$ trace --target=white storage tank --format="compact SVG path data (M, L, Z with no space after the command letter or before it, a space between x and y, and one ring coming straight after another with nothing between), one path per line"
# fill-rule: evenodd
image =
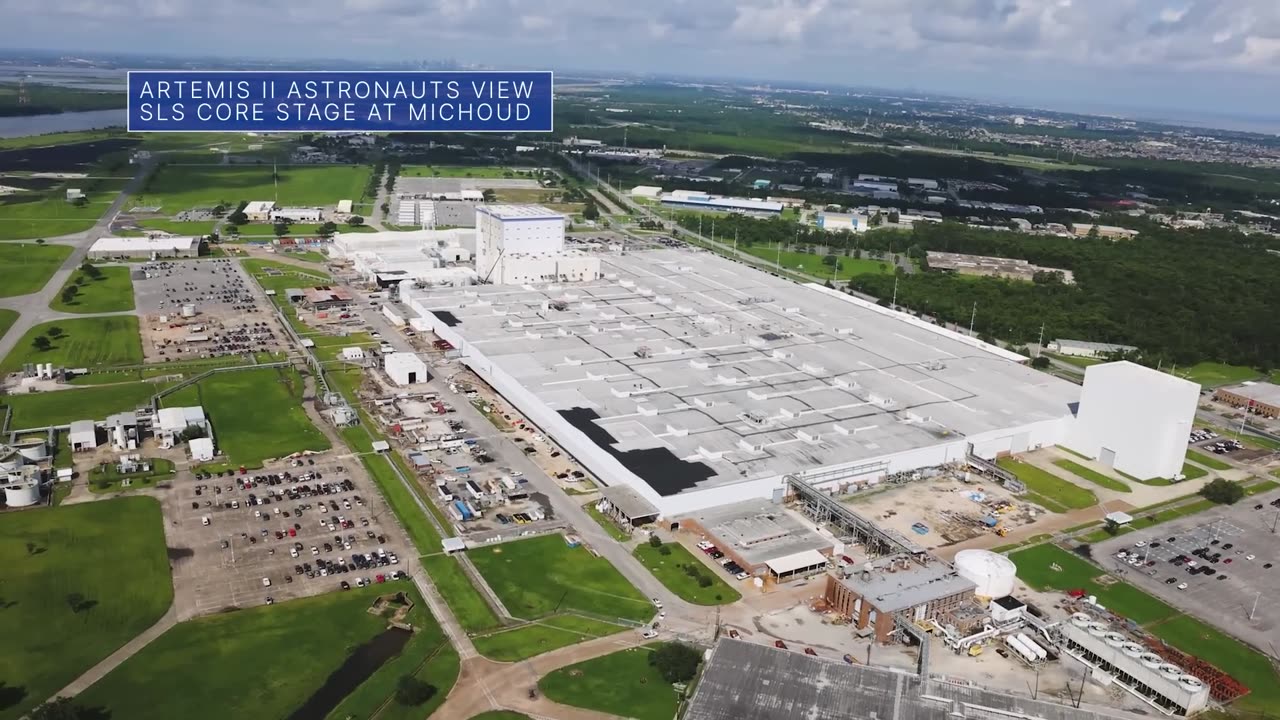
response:
M39 462L48 458L49 454L47 444L43 439L37 438L31 438L19 441L16 447L18 451L26 460L34 462Z
M16 472L22 468L25 464L25 458L15 449L6 445L0 445L0 472Z
M987 550L969 549L957 553L954 560L955 569L959 575L975 583L975 594L980 597L994 599L1006 597L1013 592L1016 567L1007 557Z
M40 499L39 483L24 483L7 486L4 489L6 504L10 507L25 507L37 504Z

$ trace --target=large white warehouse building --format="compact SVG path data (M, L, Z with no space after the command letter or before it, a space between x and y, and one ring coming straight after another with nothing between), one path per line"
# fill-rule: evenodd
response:
M402 300L423 319L413 320L453 344L466 364L608 485L628 485L666 517L782 492L786 475L799 475L816 486L835 488L899 472L964 460L969 449L986 458L1061 443L1074 420L1071 408L1081 395L1078 386L1026 367L1023 357L816 284L799 285L707 253L662 250L601 258L601 278L574 284L483 285L467 288L402 291Z
M1181 472L1199 398L1200 386L1175 376L1129 362L1123 361L1091 366L1087 369L1075 424L1064 445L1070 449L1117 470L1142 480L1173 477Z

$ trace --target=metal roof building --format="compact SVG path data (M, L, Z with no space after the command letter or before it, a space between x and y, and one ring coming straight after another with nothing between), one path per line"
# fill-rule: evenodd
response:
M201 238L188 236L146 236L142 237L103 237L94 242L87 253L90 259L102 259L120 257L140 258L159 257L193 257L198 256Z

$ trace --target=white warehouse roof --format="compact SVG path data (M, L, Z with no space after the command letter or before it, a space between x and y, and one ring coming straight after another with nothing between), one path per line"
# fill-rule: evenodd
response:
M205 415L202 406L191 406L185 407L161 408L157 414L157 424L159 429L167 431L181 431L191 425L202 425L205 421Z
M477 212L483 213L502 220L560 219L564 219L564 215L539 205L519 204L495 204L476 207Z
M89 251L91 253L124 253L155 252L159 253L183 251L188 252L194 251L199 248L200 237L182 236L122 237L108 237L101 238L94 242Z

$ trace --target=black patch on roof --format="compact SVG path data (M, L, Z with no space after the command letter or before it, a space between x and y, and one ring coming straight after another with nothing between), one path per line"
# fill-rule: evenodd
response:
M455 315L448 311L432 310L432 314L451 328L462 323Z
M594 422L601 417L593 410L584 407L557 411L560 415L602 449L609 453L631 472L642 479L661 496L670 496L691 488L717 474L702 462L687 462L677 457L668 448L653 448L632 450L623 452L616 450L616 439L606 430Z

